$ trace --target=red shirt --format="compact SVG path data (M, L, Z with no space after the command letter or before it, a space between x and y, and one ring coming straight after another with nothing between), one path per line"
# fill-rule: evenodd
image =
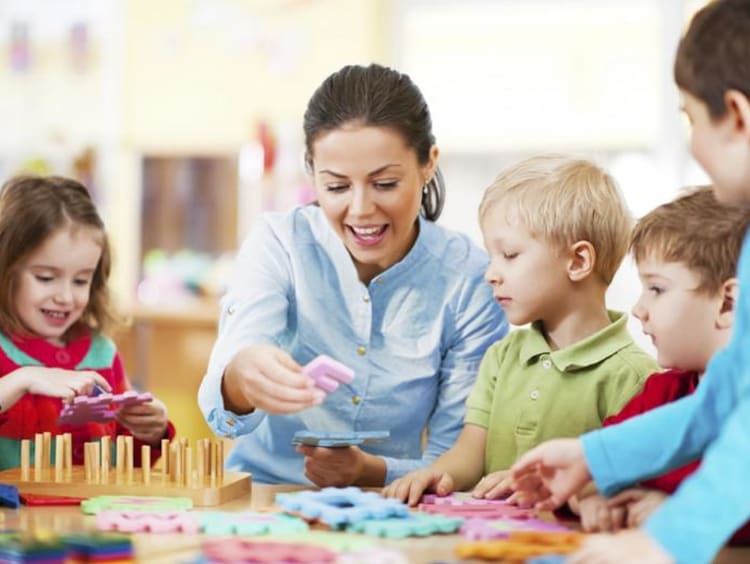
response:
M697 388L699 381L699 375L694 372L688 372L676 370L668 370L663 372L652 374L647 380L641 393L632 398L623 408L620 412L607 418L603 422L603 426L608 426L616 424L682 398L693 393ZM690 476L700 465L700 459L681 467L674 469L663 475L642 482L641 487L663 491L668 494L672 494L686 478ZM750 521L736 532L731 541L733 543L746 544L750 543Z
M113 394L121 393L130 388L121 359L111 340L99 335L88 334L73 340L64 346L56 346L41 338L11 338L0 332L0 378L23 366L33 365L70 370L93 370L102 375L111 386ZM88 423L79 426L59 425L57 420L63 404L60 398L31 394L26 394L8 410L0 415L0 437L13 440L33 439L36 433L49 432L53 434L72 433L72 455L74 464L83 464L84 443L95 440L103 436L130 435L130 431L113 421L102 423ZM134 464L140 467L141 441L134 439ZM15 466L15 461L4 451L5 459L1 467ZM159 445L151 449L152 464L161 454ZM175 435L174 426L169 422L166 438L171 440ZM5 448L13 447L6 443Z

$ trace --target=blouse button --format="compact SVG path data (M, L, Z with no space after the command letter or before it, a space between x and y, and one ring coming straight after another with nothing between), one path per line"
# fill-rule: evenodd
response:
M55 352L55 358L58 363L63 364L67 364L69 363L71 359L70 354L63 350L59 350Z
M365 295L366 296L362 296L364 297L362 298L365 303L369 303L370 299L369 296Z
M354 395L351 399L352 403L355 405L359 405L361 402L361 397L358 395Z
M530 393L530 397L532 400L536 400L538 399L540 394L539 390L535 389Z
M364 356L366 353L366 348L362 346L360 346L357 348L357 352L360 356Z
M551 368L552 364L550 360L549 359L545 359L542 363L542 366L546 369L547 369Z
M230 306L229 306L227 310L228 315L231 315L235 313L236 309L234 305Z

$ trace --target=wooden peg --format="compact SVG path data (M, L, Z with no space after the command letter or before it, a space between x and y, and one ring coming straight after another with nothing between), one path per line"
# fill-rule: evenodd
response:
M35 455L34 466L34 480L39 482L42 478L44 448L43 447L43 435L40 433L35 433L35 450L34 457Z
M169 475L170 467L169 469L170 449L170 441L167 439L161 439L161 459L162 477L163 481L167 479Z
M217 474L217 445L216 441L211 440L210 443L210 474L209 472L211 486L215 486L216 482Z
M64 462L65 468L67 474L72 474L72 437L71 433L64 433L63 436L65 458Z
M192 450L189 445L185 447L184 452L183 467L184 465L183 474L183 485L190 485L191 478L192 474Z
M93 442L91 447L92 459L92 476L93 482L97 484L100 483L101 452L101 446L99 442Z
M202 486L204 480L205 468L204 452L205 450L204 445L204 441L199 439L196 443L197 453L197 477L198 485Z
M143 485L150 485L150 481L151 457L151 447L148 445L142 445L141 450L141 464L143 480Z
M21 481L29 481L30 467L30 440L24 438L21 442Z
M101 481L106 484L109 480L109 474L111 463L111 436L103 436L101 439Z
M127 475L127 484L133 484L134 453L133 436L125 436L126 453Z
M52 468L51 447L51 432L44 432L43 435L43 463L42 461L43 468Z
M122 435L118 435L116 438L116 457L115 466L116 480L118 483L121 482L125 467L125 437Z
M64 439L62 435L55 435L55 444L54 481L58 483L62 482L63 478L64 462L65 458L64 445Z
M217 479L219 484L223 484L224 474L224 442L222 439L218 439L217 450Z

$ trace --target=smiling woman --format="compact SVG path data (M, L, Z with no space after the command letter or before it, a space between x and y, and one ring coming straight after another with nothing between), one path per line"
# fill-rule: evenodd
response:
M430 462L451 446L461 428L465 401L485 350L507 332L507 323L483 278L487 256L466 237L434 224L443 206L444 190L437 166L439 152L432 132L429 110L420 92L408 76L380 65L348 66L329 76L311 96L304 118L307 167L314 181L319 205L301 206L285 214L264 214L239 252L235 276L222 303L220 331L197 399L208 423L218 434L239 439L228 460L228 467L253 472L256 482L381 485ZM391 441L365 447L331 448L292 446L294 432L304 429L315 431L390 431ZM301 366L323 353L353 368L355 380L323 398L301 371ZM424 449L421 440L426 428L428 439Z

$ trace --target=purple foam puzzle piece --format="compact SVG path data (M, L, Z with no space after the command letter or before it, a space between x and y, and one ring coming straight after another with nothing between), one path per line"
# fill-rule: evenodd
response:
M97 396L76 396L70 404L63 406L58 419L58 424L79 425L90 422L102 423L112 420L120 408L128 406L138 405L152 401L153 397L150 392L141 393L132 390L119 394L104 393Z
M328 393L334 392L340 383L351 383L354 377L354 372L349 368L343 364L325 355L320 355L311 361L303 368L302 372L312 379L315 383L316 387Z
M522 520L512 519L499 519L495 520L479 518L473 518L464 522L460 529L467 540L474 541L480 541L500 539L509 537L511 533L520 532L569 532L570 529L559 524L534 518Z

